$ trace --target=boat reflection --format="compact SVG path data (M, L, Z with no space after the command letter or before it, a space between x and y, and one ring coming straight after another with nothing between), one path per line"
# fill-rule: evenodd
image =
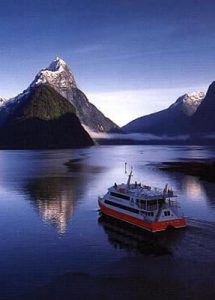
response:
M57 177L41 177L33 180L27 185L26 190L30 195L33 202L44 222L49 222L53 224L58 233L62 234L65 233L68 224L74 212L76 204L75 190L74 188L75 182L71 178Z
M172 252L170 247L171 243L166 243L166 238L172 236L171 232L165 234L159 233L154 234L143 230L131 225L104 215L101 215L98 220L99 223L103 228L108 237L109 242L115 247L113 248L125 249L130 252L138 252L145 255L152 255L156 256L167 255L171 255Z

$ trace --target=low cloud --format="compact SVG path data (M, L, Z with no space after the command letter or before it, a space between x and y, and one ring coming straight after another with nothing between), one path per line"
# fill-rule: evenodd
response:
M207 140L214 140L215 138L215 132L212 132L208 134L206 133L200 133L195 135L195 137Z
M183 88L163 88L135 90L124 90L100 92L90 92L90 91L86 93L90 101L95 105L108 117L120 126L122 126L135 119L151 113L159 111L166 108L175 102L179 96L183 95L183 94L192 92L200 89L205 91L205 87L185 87Z
M123 140L142 141L163 141L161 140L170 141L174 141L176 140L185 141L190 137L187 135L175 136L171 136L161 135L161 136L150 134L132 133L126 134L112 133L114 134L104 133L100 133L89 131L91 132L88 131L91 137L96 140L102 139L111 140Z

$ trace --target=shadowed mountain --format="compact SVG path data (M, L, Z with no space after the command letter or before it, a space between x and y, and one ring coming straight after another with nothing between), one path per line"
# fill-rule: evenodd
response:
M41 85L33 87L22 99L22 100L14 105L5 123L0 129L0 147L17 149L22 148L67 148L88 146L93 145L93 142L89 135L81 125L79 120L75 114L75 109L72 104L58 93L51 87L47 85Z
M208 134L215 133L215 119L214 115L215 111L215 82L213 82L209 87L204 100L198 108L194 116L193 115L192 126L192 132L194 136L201 134Z
M200 104L204 97L204 93L200 92L198 93L194 93L190 95L186 94L178 98L176 102L166 109L146 116L141 117L129 123L121 128L127 133L147 133L157 135L167 135L171 136L188 134L191 124L192 117L196 110Z
M109 119L91 103L89 101L84 93L78 88L74 77L71 71L66 63L61 59L57 57L49 66L49 67L41 70L36 76L34 80L31 84L29 88L31 88L41 84L47 84L54 88L55 90L72 103L76 110L76 113L82 124L86 126L90 131L101 132L107 132L115 128L119 127Z

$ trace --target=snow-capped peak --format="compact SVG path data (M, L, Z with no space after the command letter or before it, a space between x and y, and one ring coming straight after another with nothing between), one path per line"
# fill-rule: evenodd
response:
M7 99L0 97L0 107L4 105L6 103Z
M56 57L55 60L53 60L47 69L48 70L53 72L58 71L63 71L66 66L67 66L65 61L62 59L58 57Z
M197 92L193 92L189 94L185 94L185 102L195 103L197 100L197 102L202 101L202 100L205 96L205 93L200 91L195 91Z
M41 70L36 76L34 80L31 84L29 88L31 88L41 84L48 84L54 88L56 90L62 95L67 98L67 90L72 88L76 88L77 87L74 76L73 75L69 68L64 60L58 57L56 57L56 59L52 61L48 67Z
M202 101L205 97L205 93L200 91L196 91L198 92L193 92L189 94L185 94L177 99L175 103L170 107L175 108L177 107L183 110L183 111L186 115L191 116L195 113L199 105L200 105Z
M38 73L33 81L28 88L14 98L6 99L0 97L0 106L1 108L10 103L10 104L22 101L23 98L28 94L29 94L34 87L43 84L48 84L51 86L67 99L67 89L77 87L76 84L74 77L72 73L64 60L58 57L56 57L50 64L47 68L45 68L38 72Z

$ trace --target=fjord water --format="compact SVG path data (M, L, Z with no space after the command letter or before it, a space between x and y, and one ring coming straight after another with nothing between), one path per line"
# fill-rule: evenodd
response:
M61 275L70 272L81 272L97 274L101 273L122 259L133 258L150 254L150 248L140 251L138 242L130 241L125 234L120 238L120 232L115 229L111 230L111 224L102 221L99 217L97 200L98 196L104 194L109 186L126 181L127 178L124 173L124 161L133 166L134 170L133 179L149 185L157 186L163 188L167 182L176 191L185 215L192 222L201 227L213 226L215 219L215 184L201 181L198 178L177 173L160 171L156 164L166 161L178 161L184 159L214 158L215 149L201 146L100 146L83 149L69 150L17 151L0 151L0 158L1 171L0 178L0 299L27 293L34 289L51 282ZM169 238L165 233L161 233L165 240L165 248L176 257L189 258L194 253L192 247L185 251L187 239L192 239L195 245L195 237L189 235L189 229L174 232L174 237ZM211 259L213 251L208 247L207 253L200 255L198 259L205 261ZM64 164L71 160L70 168ZM131 270L134 265L130 262ZM212 250L215 245L210 244ZM153 248L152 252L157 250Z

